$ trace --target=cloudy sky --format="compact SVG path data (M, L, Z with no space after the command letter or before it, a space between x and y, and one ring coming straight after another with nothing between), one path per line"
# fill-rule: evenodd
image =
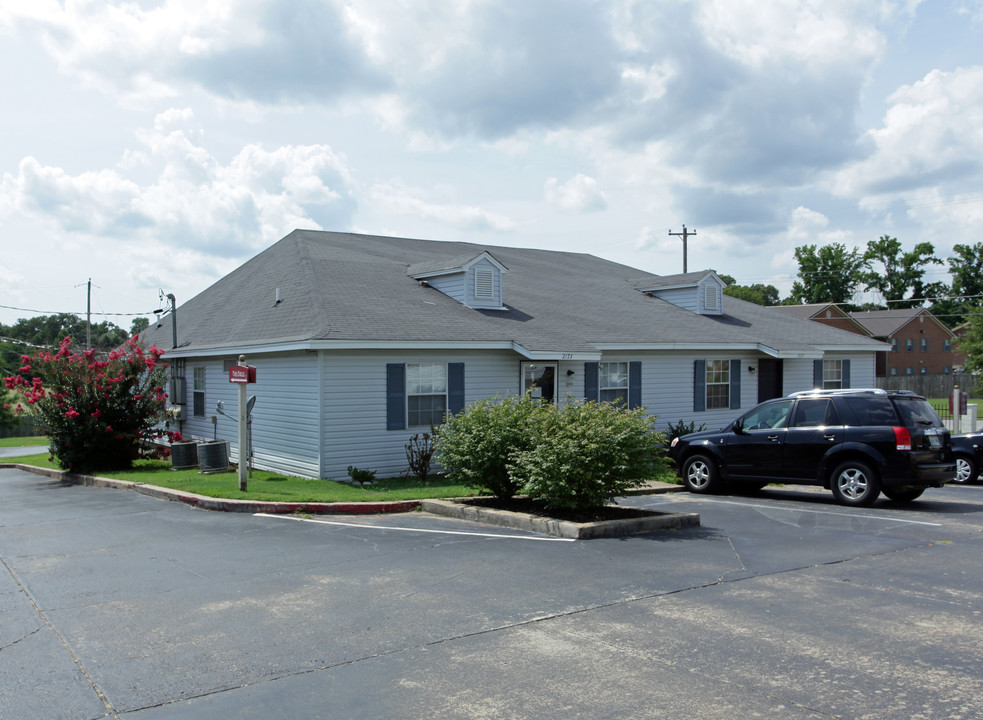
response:
M908 246L927 240L946 258L953 244L979 242L983 226L983 0L320 0L1 0L0 5L0 239L0 323L49 312L84 312L91 277L93 318L129 327L131 316L160 307L160 290L184 301L297 227L586 252L661 274L682 272L682 243L668 230L697 229L689 244L689 270L713 268L745 284L772 283L786 293L796 272L795 246L836 242L858 248L886 233Z

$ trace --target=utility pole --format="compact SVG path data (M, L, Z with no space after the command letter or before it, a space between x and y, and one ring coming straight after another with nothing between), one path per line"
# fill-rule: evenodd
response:
M683 246L683 273L688 273L687 258L687 241L689 236L694 236L697 234L695 229L693 230L687 230L685 223L682 227L682 232L673 232L669 229L669 236L679 236L682 238Z
M91 349L91 291L92 283L90 277L87 284L87 301L86 324L86 350Z

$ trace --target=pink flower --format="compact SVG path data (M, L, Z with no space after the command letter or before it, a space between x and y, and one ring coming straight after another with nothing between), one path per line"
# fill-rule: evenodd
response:
M65 412L65 416L70 419L74 419L79 417L81 413L79 413L72 408L69 408L69 410Z

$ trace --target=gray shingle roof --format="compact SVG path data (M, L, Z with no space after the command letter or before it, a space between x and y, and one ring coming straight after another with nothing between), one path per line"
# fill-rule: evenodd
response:
M817 348L883 349L882 345L847 332L781 314L726 296L723 316L701 316L634 289L660 277L586 254L328 232L296 230L177 308L179 352L201 352L208 349L325 343L413 343L442 342L516 343L534 352L596 352L598 345L735 347L760 343L781 353L815 352ZM473 310L407 276L407 267L443 264L449 258L472 258L486 250L510 270L504 278L504 310ZM163 348L171 347L169 318L160 329L149 329L150 340Z
M889 337L920 314L928 312L923 308L896 308L891 310L873 311L865 311L850 313L850 316L864 327L875 337Z

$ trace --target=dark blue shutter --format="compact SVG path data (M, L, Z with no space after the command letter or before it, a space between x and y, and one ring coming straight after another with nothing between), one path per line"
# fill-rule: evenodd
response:
M730 409L737 409L741 407L741 359L730 360Z
M694 411L701 412L706 410L706 360L696 360L694 364L694 402L693 407Z
M850 359L844 359L841 361L842 381L841 388L848 388L851 386L850 373Z
M824 384L823 365L823 360L819 359L820 360L814 360L814 389L822 389Z
M387 393L387 430L405 430L406 428L405 364L387 364L387 383L386 387Z
M464 377L464 363L448 363L448 410L450 414L455 414L463 410L465 402Z
M633 409L641 406L641 362L636 361L629 363L628 383L628 408Z
M587 401L597 402L599 398L599 363L595 362L586 362L584 365L584 399Z

